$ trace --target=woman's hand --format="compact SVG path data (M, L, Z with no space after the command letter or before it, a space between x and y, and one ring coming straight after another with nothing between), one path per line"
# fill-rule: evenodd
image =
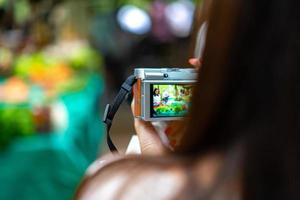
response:
M151 123L138 118L134 118L134 123L135 129L139 139L141 148L142 154L155 155L159 155L163 154L167 152L167 149L163 144L157 132L154 127ZM134 100L132 103L132 111L134 107Z

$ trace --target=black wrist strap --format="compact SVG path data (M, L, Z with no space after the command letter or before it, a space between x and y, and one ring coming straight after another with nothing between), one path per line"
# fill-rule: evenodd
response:
M127 78L127 79L122 85L120 90L119 91L112 104L107 104L105 110L103 118L103 121L106 125L106 137L108 146L111 152L118 152L117 148L116 147L113 143L109 133L110 129L112 125L112 122L117 111L124 100L127 94L131 92L133 86L136 81L136 79L134 75L132 75Z

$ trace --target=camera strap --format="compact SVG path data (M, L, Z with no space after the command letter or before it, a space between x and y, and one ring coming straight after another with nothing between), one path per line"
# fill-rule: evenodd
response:
M114 99L112 104L107 104L105 110L103 117L103 122L105 123L106 127L106 138L108 146L111 152L115 152L118 153L118 151L111 138L109 132L112 125L113 120L116 113L122 103L126 97L126 95L130 93L132 90L132 88L136 81L136 79L134 75L130 75L122 85L117 95Z

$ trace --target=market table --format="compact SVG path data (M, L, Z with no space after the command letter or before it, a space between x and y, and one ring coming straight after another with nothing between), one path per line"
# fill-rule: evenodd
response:
M19 199L26 200L60 200L71 199L76 188L87 167L98 155L104 132L99 116L99 99L103 91L103 81L101 77L96 76L92 76L87 85L83 90L61 95L58 99L65 105L68 115L68 127L62 132L39 134L33 136L20 138L15 139L9 146L0 152L0 199L11 200Z

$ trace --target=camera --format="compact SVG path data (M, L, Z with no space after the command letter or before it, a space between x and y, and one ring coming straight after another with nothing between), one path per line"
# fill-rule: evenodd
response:
M197 71L192 68L136 68L134 71L135 78L137 79L135 84L133 87L133 93L135 101L134 104L134 116L142 119L146 121L157 121L178 120L185 116L188 112L192 95L192 91L197 79Z

